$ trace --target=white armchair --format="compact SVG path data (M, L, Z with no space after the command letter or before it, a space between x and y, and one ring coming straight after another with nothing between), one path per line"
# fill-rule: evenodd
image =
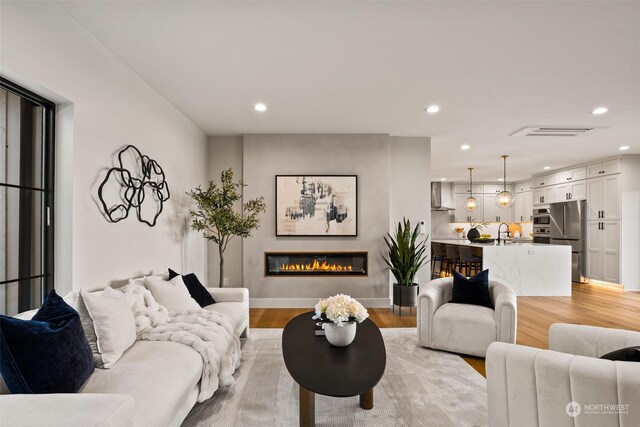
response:
M640 333L636 332L580 325L552 324L549 330L549 351L524 346L496 343L489 347L486 360L489 423L495 427L515 426L522 427L535 426L580 427L584 426L615 427L638 426L640 422L640 363L597 359L606 353L626 347L640 345ZM572 411L566 409L572 401Z
M511 343L515 343L517 322L517 301L515 293L510 287L500 282L491 280L489 284L489 289L495 309L474 305L449 303L452 297L453 279L450 277L433 280L422 287L418 297L417 318L418 339L421 346L475 356L484 357L489 345L496 341Z

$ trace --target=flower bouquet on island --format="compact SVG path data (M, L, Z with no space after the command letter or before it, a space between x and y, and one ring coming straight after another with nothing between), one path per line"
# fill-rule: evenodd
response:
M321 300L316 304L313 319L323 322L323 327L328 341L333 345L339 347L344 347L349 345L355 337L356 331L356 323L361 323L368 318L368 313L365 307L356 300L347 295L340 294Z

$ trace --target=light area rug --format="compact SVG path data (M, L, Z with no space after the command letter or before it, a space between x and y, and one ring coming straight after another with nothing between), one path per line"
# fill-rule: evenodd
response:
M374 390L374 408L368 411L359 408L359 397L339 398L316 395L316 426L487 426L487 407L486 380L457 355L423 348L418 345L415 329L390 328L381 330L387 351L387 362L384 376ZM243 346L241 366L235 375L236 383L233 388L219 389L210 400L195 405L183 423L183 427L236 426L298 426L298 386L290 376L283 361L281 346L282 329L252 329ZM309 369L314 369L313 361L309 360Z

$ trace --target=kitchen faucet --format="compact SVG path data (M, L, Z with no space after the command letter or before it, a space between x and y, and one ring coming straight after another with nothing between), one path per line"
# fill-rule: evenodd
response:
M506 223L501 223L498 228L498 236L497 241L499 246L500 245L501 239L501 228L504 224L507 228L507 232L506 230L507 238L511 237L510 236L509 225Z

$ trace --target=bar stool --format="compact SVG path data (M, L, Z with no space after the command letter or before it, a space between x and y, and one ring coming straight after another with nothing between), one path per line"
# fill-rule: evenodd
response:
M450 276L453 275L453 271L456 267L460 268L460 258L458 250L456 245L445 245L446 254L447 260L447 270Z
M432 243L431 248L432 246L432 256L431 261L432 279L441 277L443 269L443 265L446 261L446 255L443 248L443 245L439 243ZM437 261L439 263L439 267L436 275L435 265Z
M465 275L470 276L481 271L481 259L477 257L473 256L472 248L468 247L461 246L459 247L460 265L460 270L465 269Z

